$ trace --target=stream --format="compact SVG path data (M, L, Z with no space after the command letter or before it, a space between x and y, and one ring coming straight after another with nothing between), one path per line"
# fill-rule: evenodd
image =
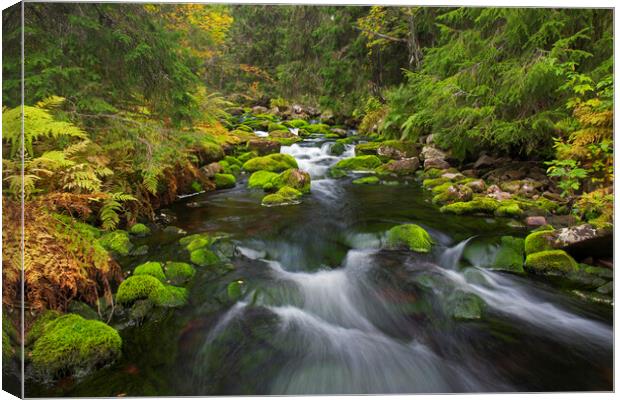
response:
M302 204L282 207L261 207L262 192L248 189L244 178L235 188L200 194L178 201L171 209L178 219L174 224L189 233L222 232L229 234L237 247L229 273L221 275L199 269L186 307L154 318L143 325L123 328L123 359L76 382L62 382L53 388L33 387L31 395L111 396L122 395L346 394L613 390L613 333L611 308L584 302L536 277L515 275L483 268L502 235L525 236L528 230L512 225L509 219L445 215L430 203L430 195L414 180L378 185L353 185L350 177L337 180L326 177L327 168L343 158L354 156L352 145L338 158L328 152L333 142L318 136L281 149L296 158L300 167L312 176L311 194L303 197ZM430 254L383 249L385 232L395 224L416 223L428 230L436 243ZM456 320L450 313L460 294L476 294L484 303L482 319ZM162 234L145 239L151 250L144 260L174 260L181 248ZM241 280L244 294L238 302L224 306L213 298L224 298L227 282Z

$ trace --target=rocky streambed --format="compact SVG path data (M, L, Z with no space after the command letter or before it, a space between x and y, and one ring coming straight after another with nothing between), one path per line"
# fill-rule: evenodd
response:
M28 396L209 395L240 394L337 394L586 390L612 390L613 337L612 332L612 271L608 265L611 249L607 227L576 223L563 215L563 200L554 193L551 184L533 168L484 156L468 169L456 169L450 157L430 144L377 141L357 136L354 131L297 119L280 120L242 114L229 127L244 141L224 158L204 166L200 172L220 190L190 193L159 214L158 224L133 226L129 233L117 232L104 239L123 265L126 278L116 291L116 309L103 311L122 338L122 350L116 360L100 369L77 369L60 380L30 382ZM88 307L72 311L88 319Z

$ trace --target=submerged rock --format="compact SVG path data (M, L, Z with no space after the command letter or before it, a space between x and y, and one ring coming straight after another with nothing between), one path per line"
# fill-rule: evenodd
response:
M367 176L369 177L364 177L353 180L352 183L357 185L372 184L378 184L380 181L378 177L374 176Z
M492 268L517 273L523 273L524 271L523 267L524 259L524 239L507 236L503 236L501 239L501 243L493 261Z
M345 146L344 144L339 142L336 142L332 144L329 151L331 155L338 156L342 155L345 151Z
M421 253L429 253L434 242L428 232L418 225L414 224L407 224L403 225L399 225L392 228L387 232L387 245L392 248L405 247L413 251Z
M484 303L480 297L472 293L461 291L463 290L457 290L448 296L445 302L446 312L453 318L457 320L478 320L482 318Z

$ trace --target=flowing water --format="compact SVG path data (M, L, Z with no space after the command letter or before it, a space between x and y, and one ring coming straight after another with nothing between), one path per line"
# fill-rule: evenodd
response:
M223 276L199 270L188 306L171 314L163 314L144 325L124 328L124 359L82 381L44 390L43 394L98 395L333 394L585 390L612 390L612 340L611 310L585 303L539 280L485 269L484 255L463 255L472 243L497 240L504 234L523 236L527 232L510 226L507 220L441 215L416 181L402 181L395 185L360 186L351 184L351 179L333 180L326 176L327 169L340 159L354 155L351 145L341 157L330 156L330 142L318 137L281 149L296 158L300 167L312 175L312 192L297 206L261 208L261 192L248 190L244 182L229 190L201 194L178 202L173 209L179 220L174 224L190 232L228 232L238 247L232 262L235 268ZM396 224L417 223L428 230L437 244L429 255L383 249L385 231ZM474 294L484 302L482 319L458 321L451 313L457 294ZM179 248L157 237L150 239L152 251L145 259L174 259ZM234 305L224 299L226 282L241 280L245 295Z

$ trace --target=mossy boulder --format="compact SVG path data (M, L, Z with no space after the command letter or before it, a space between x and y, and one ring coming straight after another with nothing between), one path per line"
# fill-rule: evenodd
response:
M134 270L133 273L134 276L141 275L149 275L154 277L158 279L163 282L167 279L163 271L161 263L157 262L147 262L137 266Z
M522 274L524 271L523 267L524 259L524 240L520 238L516 238L511 236L502 236L500 246L496 254L491 268Z
M226 174L217 173L214 178L215 178L216 189L221 189L234 187L236 183L236 179L234 175L230 174Z
M190 264L182 262L167 262L165 266L165 274L168 280L173 284L184 284L190 281L194 276L196 272L194 268Z
M156 305L166 307L177 307L183 305L187 302L187 290L164 284L158 279L150 275L134 275L123 281L119 286L116 296L116 301L121 304L127 305L141 299L147 299L151 301Z
M342 155L345 151L345 146L344 144L339 142L336 142L332 144L329 150L331 155L338 156Z
M444 213L451 213L459 215L480 213L485 214L493 214L500 204L498 200L486 197L479 197L467 202L458 202L446 205L440 208L440 211Z
M190 252L190 261L194 264L202 267L212 265L218 263L219 259L216 254L212 251L208 249L204 248L200 248Z
M361 143L356 145L355 148L355 155L357 156L370 155L375 155L376 157L378 149L381 145L381 142L370 142L366 143Z
M441 191L434 196L432 200L432 204L443 204L450 203L467 201L471 200L473 195L473 191L469 187L462 185L449 185L445 190ZM441 187L441 185L433 189Z
M352 183L358 185L378 184L380 181L379 177L373 176L367 176L369 177L364 177L353 180Z
M127 256L133 247L128 232L121 230L116 230L103 235L98 239L100 244L107 250L122 256Z
M457 320L477 320L481 319L484 307L484 303L481 298L474 294L460 290L457 290L448 296L445 302L445 307L448 315Z
M248 180L248 188L259 188L268 191L272 190L274 187L274 181L279 175L278 173L262 170L253 173Z
M371 155L365 155L363 156L359 156L348 158L341 160L337 163L330 169L330 173L333 177L337 177L342 176L342 172L347 171L372 171L376 168L383 164L377 156Z
M518 203L510 203L508 204L501 204L494 212L495 215L501 217L518 217L522 215L523 211Z
M241 166L246 162L253 158L258 157L258 155L257 153L253 151L248 151L250 152L245 152L241 154L237 157L237 159L241 164Z
M283 122L283 125L293 128L303 128L309 125L310 124L306 121L301 119L295 119L291 120Z
M180 245L185 247L190 252L194 250L208 246L214 243L215 238L210 235L206 233L197 233L199 234L194 234L186 236L180 239L179 242Z
M546 250L553 250L552 244L554 240L554 231L546 229L547 230L539 230L535 232L530 233L525 239L525 250L526 254L534 253Z
M419 161L417 157L413 157L411 158L406 158L398 160L391 160L387 163L380 166L375 170L376 173L382 175L391 175L402 176L413 175L419 167Z
M303 193L291 187L284 186L275 193L274 194L270 194L264 197L261 204L268 207L273 206L282 206L287 205L298 204Z
M423 228L415 224L405 224L403 225L399 225L392 228L387 232L387 243L390 248L406 247L413 251L421 253L429 253L434 243L429 233Z
M388 140L384 142L380 143L376 151L378 156L386 157L393 160L399 160L418 156L419 152L415 143L411 141Z
M82 374L95 368L103 366L118 359L121 353L122 341L120 336L116 330L100 321L90 320L85 319L75 314L66 314L47 323L43 328L43 334L35 342L30 357L34 371L38 374L50 377L58 377L65 374L74 375Z
M311 124L303 127L306 131L312 134L324 134L326 135L331 133L330 126L326 124Z
M528 254L525 261L525 267L536 272L572 272L577 271L578 267L577 263L569 254L562 250L547 250L529 254Z
M448 183L449 185L450 181L448 178L439 177L437 178L432 178L424 179L422 185L423 187L428 189L432 189L438 186Z
M243 164L243 169L250 172L262 170L274 172L281 172L291 168L298 168L295 158L288 154L275 153L266 156L253 158Z
M279 189L285 187L289 187L298 190L303 193L309 193L311 186L311 179L310 174L306 172L296 168L292 168L285 171L280 174L272 181L274 186Z
M284 125L279 123L271 122L273 123L269 123L267 128L270 133L274 131L283 131L288 132L288 128Z
M129 228L129 233L135 236L142 237L148 236L151 232L150 228L144 224L140 223L135 223L137 224L132 225L130 229Z

